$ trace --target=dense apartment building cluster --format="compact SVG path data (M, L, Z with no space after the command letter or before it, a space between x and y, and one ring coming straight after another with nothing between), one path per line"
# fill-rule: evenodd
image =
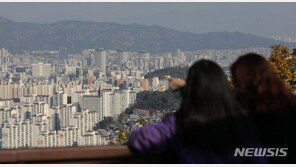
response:
M4 149L19 148L44 147L80 146L97 145L104 145L116 138L116 129L101 129L95 130L92 128L106 117L111 117L116 118L134 103L138 92L145 91L164 91L168 89L168 82L162 78L154 77L150 79L146 79L144 75L149 72L170 67L191 65L195 61L201 59L208 59L216 61L220 64L227 66L238 55L248 51L256 51L262 53L267 53L269 49L263 48L252 48L243 50L204 50L185 52L178 49L176 52L158 53L149 53L144 51L132 52L121 50L89 49L82 50L80 54L70 54L64 55L58 51L42 51L38 50L19 54L13 54L5 49L0 49L0 148ZM140 109L135 111L128 118L124 124L117 127L125 130L130 131L139 126L137 119L144 119L153 123L159 121L164 114L160 112L146 115L147 111L143 111Z
M79 145L77 146L94 145L106 145L115 132L103 129L93 130L94 125L101 121L106 117L116 117L123 112L136 100L136 93L145 90L164 90L166 82L160 81L155 77L151 81L144 79L143 75L151 70L150 62L145 66L148 68L138 68L133 65L134 61L129 65L128 52L120 51L114 53L122 58L113 60L107 58L110 53L103 49L91 49L82 51L82 55L69 55L69 59L59 59L55 52L51 53L38 51L21 55L15 55L11 54L6 50L2 48L0 58L1 62L0 103L1 145L2 149L19 148L42 147L57 147ZM149 59L149 53L145 52L140 52L138 61L134 63L141 63L141 56L144 55ZM163 68L161 62L157 65L159 69ZM111 61L109 65L107 63Z
M264 56L264 57L268 57L270 55L270 51L272 51L268 48L248 48L246 49L208 49L195 51L191 51L185 52L186 57L188 62L191 63L195 62L196 60L205 59L212 60L216 62L221 66L224 67L228 67L240 56L247 53L252 52L258 53Z
M111 116L113 117L117 116L125 110L135 99L137 93L130 89L121 90L117 87L111 87L111 89L104 89L101 91L94 91L73 89L73 91L63 91L53 92L53 94L48 94L46 93L53 91L49 89L55 87L47 84L47 91L38 91L46 94L30 94L24 95L19 98L2 99L0 102L1 107L0 114L0 121L2 125L2 148L36 147L72 146L75 142L79 145L97 145L106 144L106 133L93 131L94 125L103 119L103 117Z

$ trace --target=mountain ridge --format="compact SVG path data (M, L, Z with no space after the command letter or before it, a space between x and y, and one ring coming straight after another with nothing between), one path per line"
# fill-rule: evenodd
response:
M123 24L108 22L74 21L76 20L61 21L53 23L48 23L44 24L13 21L0 16L0 48L6 48L13 52L19 53L25 50L29 51L34 50L58 50L73 53L79 53L82 49L91 48L122 49L130 51L137 51L144 50L150 52L171 52L177 49L192 51L200 49L239 49L253 47L268 47L275 44L284 43L275 40L241 32L215 32L200 34L176 30L156 25Z

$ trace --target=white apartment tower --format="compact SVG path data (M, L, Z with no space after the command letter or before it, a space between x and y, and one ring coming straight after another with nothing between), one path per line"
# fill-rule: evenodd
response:
M51 73L51 64L37 63L39 64L32 64L32 75L35 77L49 77Z
M164 58L162 57L156 57L154 61L155 69L156 70L165 68L164 67Z
M95 65L102 71L103 75L106 75L106 50L104 49L99 48L101 49L96 49L95 52L94 57Z
M128 59L128 53L126 51L122 50L118 50L117 52L118 56L117 54L119 60L119 64L124 64Z

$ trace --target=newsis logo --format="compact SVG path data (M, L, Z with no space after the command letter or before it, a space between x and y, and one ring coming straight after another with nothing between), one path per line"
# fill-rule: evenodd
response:
M234 156L249 157L265 157L263 156L270 157L283 157L287 156L287 154L288 148L236 148L234 154Z

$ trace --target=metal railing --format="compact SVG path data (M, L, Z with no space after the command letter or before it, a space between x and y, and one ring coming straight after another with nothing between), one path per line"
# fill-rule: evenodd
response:
M26 149L4 150L0 150L0 163L68 163L72 164L75 163L82 163L80 164L89 163L155 163L153 157L147 157L133 155L126 145L122 145L120 146L103 146L81 147L75 147L53 148L38 148Z

